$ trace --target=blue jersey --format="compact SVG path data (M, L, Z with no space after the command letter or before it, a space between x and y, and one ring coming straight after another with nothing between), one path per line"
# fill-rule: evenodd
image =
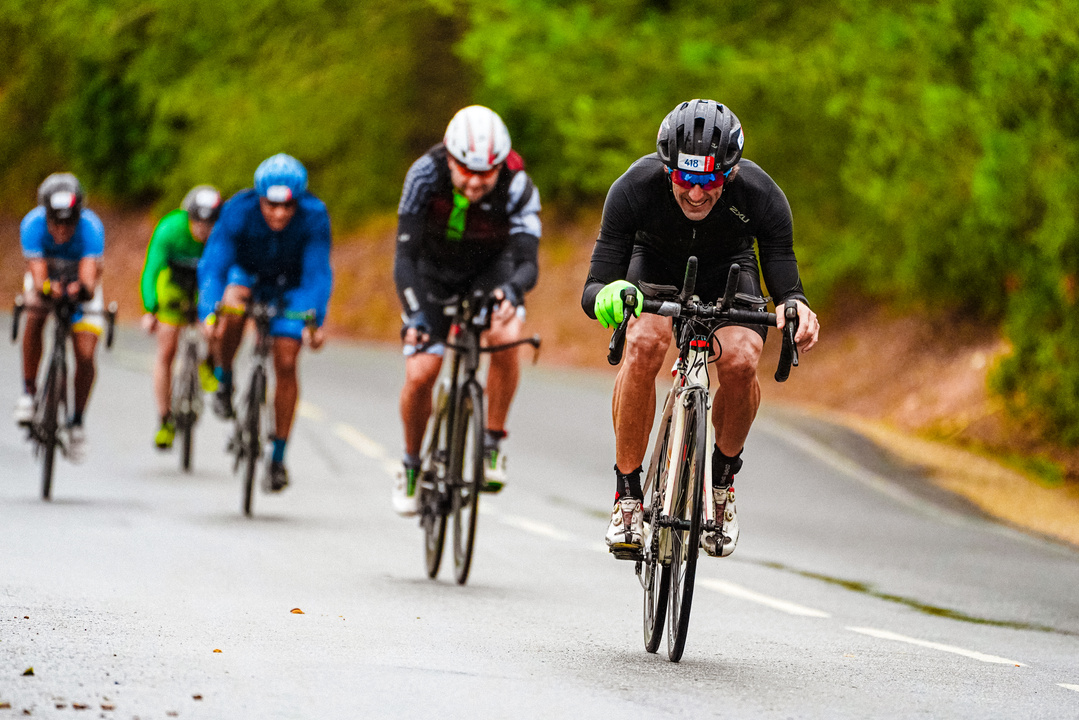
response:
M330 264L331 235L329 217L324 203L307 191L299 197L296 214L282 231L274 232L268 226L259 208L259 196L252 188L236 194L222 206L221 213L208 240L198 267L200 319L205 319L220 301L230 276L236 276L234 268L240 271L239 275L255 278L255 289L283 288L286 308L291 311L304 312L314 309L319 326L323 323L332 287L332 272Z
M75 263L84 258L102 259L104 249L104 228L100 219L92 210L83 209L71 240L57 244L48 230L44 206L38 206L29 212L22 221L20 227L20 238L24 257L28 259L43 259L51 261L64 261Z

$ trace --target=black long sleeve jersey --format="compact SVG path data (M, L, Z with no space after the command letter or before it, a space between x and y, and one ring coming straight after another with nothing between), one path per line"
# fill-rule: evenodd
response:
M469 283L482 274L495 271L505 276L500 282L509 285L519 299L534 286L538 277L537 249L541 233L539 193L524 169L520 156L512 152L503 165L494 188L489 194L468 207L463 232L458 240L447 237L447 227L455 204L445 146L440 143L432 148L411 166L406 176L398 211L399 218L394 271L395 283L405 312L410 316L419 311L428 281L451 287Z
M768 290L778 304L794 297L806 302L793 249L793 227L790 206L780 187L756 164L746 159L740 160L738 172L727 182L719 199L707 217L699 221L688 220L673 196L665 166L655 153L638 159L610 188L605 202L600 232L593 251L589 273L583 292L582 307L593 318L595 297L603 286L617 279L639 280L681 286L687 259L695 255L698 259L698 293L704 300L715 300L724 288L727 270L733 262L751 263L754 278L756 274L755 240L760 251L760 266ZM645 259L637 268L639 258Z

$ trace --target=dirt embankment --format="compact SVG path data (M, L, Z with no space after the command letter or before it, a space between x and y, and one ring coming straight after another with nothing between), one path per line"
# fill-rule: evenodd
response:
M933 467L937 481L1009 521L1079 543L1079 529L1059 531L1079 517L1079 452L1042 443L1019 422L1008 417L999 401L987 394L986 377L994 361L1008 349L996 329L950 316L897 313L853 295L821 308L821 341L783 386L771 380L779 344L771 337L760 373L765 401L796 404L861 429L910 462ZM580 296L599 219L595 212L571 218L545 218L539 286L528 296L529 330L543 336L542 364L604 368L608 335L580 310ZM384 216L351 233L337 233L334 243L335 288L327 320L331 335L396 343L399 329L399 307L392 281L395 217ZM134 322L142 312L137 283L154 220L145 212L99 211L107 230L104 284L107 298L120 301L122 321ZM24 267L18 245L18 219L0 217L0 282L11 297L19 288ZM1014 467L1032 468L1047 458L1063 470L1064 486L1051 489L1042 474L1041 485L1014 470L991 471L970 456L954 456L956 447L1007 460ZM1041 507L1039 519L1030 519L1024 507Z

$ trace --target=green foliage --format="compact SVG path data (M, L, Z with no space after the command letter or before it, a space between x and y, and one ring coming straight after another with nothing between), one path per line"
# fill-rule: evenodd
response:
M31 187L46 173L69 165L92 191L121 201L160 197L164 206L173 206L192 184L210 181L229 193L250 185L254 168L263 158L282 150L298 157L309 167L312 189L332 204L336 221L354 219L365 212L393 205L400 191L400 180L414 156L439 139L446 119L467 100L471 76L451 52L458 33L454 20L436 12L425 0L345 2L341 0L253 0L243 3L197 0L118 0L107 4L78 0L33 4L19 0L0 0L0 32L15 41L0 51L0 59L11 59L0 72L0 119L13 130L0 140L3 179Z

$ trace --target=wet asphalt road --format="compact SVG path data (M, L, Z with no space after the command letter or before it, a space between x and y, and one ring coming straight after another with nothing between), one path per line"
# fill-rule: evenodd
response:
M302 359L303 403L288 454L294 485L279 497L257 496L253 519L240 514L240 483L223 452L226 426L209 416L199 426L194 474L181 474L176 456L153 451L154 413L150 396L151 342L123 331L112 354L104 354L89 416L90 457L84 465L59 464L52 503L39 500L38 467L14 426L3 422L0 438L0 717L83 715L122 718L413 718L608 718L612 716L762 718L1079 717L1079 553L998 526L910 482L910 473L843 433L767 407L751 435L738 485L742 540L728 560L702 559L687 649L679 665L642 650L640 589L630 564L612 560L601 546L611 495L610 373L570 372L540 366L526 370L506 441L512 482L499 497L484 497L474 566L468 586L425 578L417 522L396 517L389 506L390 477L400 451L397 397L404 370L394 349L338 344ZM13 407L18 383L17 351L0 354L0 408Z

